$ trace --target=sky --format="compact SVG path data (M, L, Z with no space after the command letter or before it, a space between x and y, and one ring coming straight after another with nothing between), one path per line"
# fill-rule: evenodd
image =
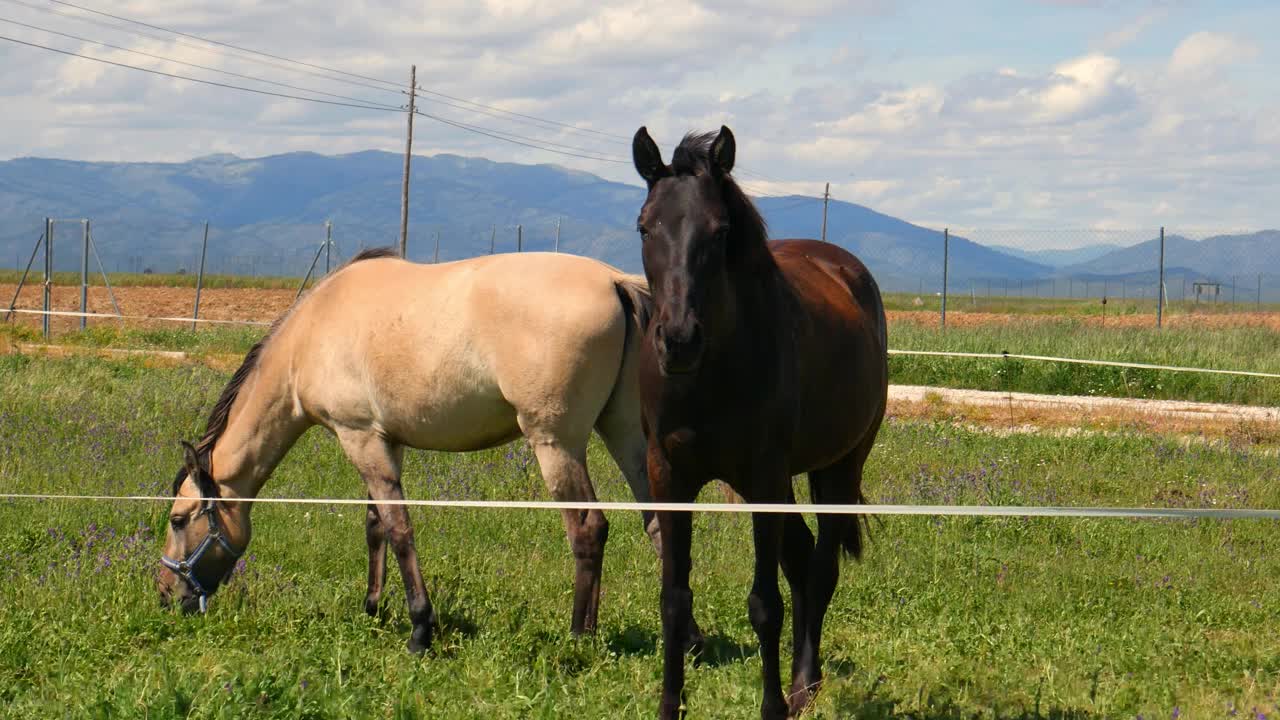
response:
M410 64L416 64L418 87L474 103L576 126L571 130L420 93L420 111L590 158L525 147L423 117L415 118L414 154L454 153L520 163L553 163L637 185L628 138L644 124L667 155L685 132L730 126L738 141L736 176L755 194L821 194L829 181L832 196L932 227L1120 229L1159 226L1246 229L1280 226L1275 197L1280 196L1280 48L1271 39L1280 23L1280 4L1272 2L1124 2L1073 0L941 2L701 0L569 0L555 4L516 0L442 0L428 4L377 0L76 1L76 5L281 57L270 59L89 13L54 0L0 0L0 145L0 158L31 156L110 161L181 161L218 152L253 157L299 150L333 154L372 149L404 152L405 115L400 112ZM150 69L274 92L382 107L345 107L260 95L136 71L17 44L14 39Z

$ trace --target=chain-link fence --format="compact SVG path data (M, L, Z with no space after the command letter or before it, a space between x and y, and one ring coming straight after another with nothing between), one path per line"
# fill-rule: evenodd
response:
M1280 307L1280 231L1209 231L1180 228L1045 230L972 228L936 230L900 223L894 226L864 228L830 225L827 239L853 251L869 266L893 307L940 312L1011 312L1016 310L1150 313L1266 310ZM153 285L194 288L202 277L206 287L253 286L283 290L300 287L304 277L320 278L365 247L398 245L398 237L343 223L276 223L229 227L200 223L155 223L54 219L23 234L9 230L12 270L0 274L1 302L31 309L57 305L64 310L116 310L115 296L107 307L97 291L81 290L75 307L42 298L46 262L60 286ZM408 241L409 259L421 262L444 262L503 252L558 251L598 258L631 272L640 271L639 242L633 231L595 219L528 211L488 225L411 223ZM796 235L785 215L769 219L782 234ZM15 286L26 270L26 289L18 294Z

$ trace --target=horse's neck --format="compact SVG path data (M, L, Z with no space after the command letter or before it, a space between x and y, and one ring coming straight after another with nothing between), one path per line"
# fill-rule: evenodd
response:
M257 367L241 388L232 406L226 428L215 444L212 453L212 469L215 481L239 497L256 497L272 472L309 424L295 411L294 394L286 371L268 360Z

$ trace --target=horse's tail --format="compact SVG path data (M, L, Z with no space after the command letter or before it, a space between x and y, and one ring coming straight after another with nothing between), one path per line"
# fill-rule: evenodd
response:
M643 276L620 274L614 281L615 288L627 321L627 332L624 351L629 353L641 339L646 331L653 309L653 300L646 280Z

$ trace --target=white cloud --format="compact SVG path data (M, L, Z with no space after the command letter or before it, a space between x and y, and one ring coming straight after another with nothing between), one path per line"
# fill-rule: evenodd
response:
M1237 82L1236 71L1268 50L1247 40L1248 26L1189 33L1154 60L1125 49L1172 15L1161 8L1116 18L1098 41L1059 56L1029 52L1044 40L1028 35L1017 48L994 42L976 54L986 65L978 72L938 69L912 75L898 72L904 58L935 53L907 22L892 27L891 5L876 2L675 0L540 3L529 0L446 0L428 6L396 0L291 4L246 0L217 4L187 0L131 0L110 11L398 84L416 61L420 84L439 92L627 136L647 124L666 153L686 130L730 124L739 138L739 164L783 182L750 181L764 191L820 194L824 181L841 197L911 218L946 218L949 224L1159 224L1154 208L1212 225L1225 208L1255 207L1231 224L1277 224L1267 216L1280 183L1269 158L1280 156L1280 99ZM0 42L0 72L0 157L39 155L93 159L176 160L223 150L252 156L295 150L330 152L403 148L403 115L284 101L159 78ZM48 14L14 10L20 19L182 60L394 105L405 101L397 88L362 79L327 80L201 49L194 42L148 40ZM635 183L629 163L606 165L520 148L420 119L415 130L418 152L447 151L521 162L555 162ZM474 114L422 96L423 111L628 159L629 142ZM23 30L21 38L140 66L238 84L248 82ZM891 50L878 49L887 36L900 37ZM1103 7L1078 12L1122 14Z

